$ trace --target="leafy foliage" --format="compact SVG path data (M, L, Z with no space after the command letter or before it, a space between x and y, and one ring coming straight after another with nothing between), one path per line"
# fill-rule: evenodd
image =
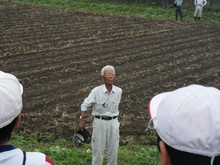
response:
M172 7L174 6L168 6L164 7L160 6L157 6L154 4L149 5L145 4L132 3L114 2L109 1L89 0L36 0L11 0L14 1L24 3L39 5L45 6L49 6L63 8L67 8L75 10L86 11L102 13L111 13L119 15L127 15L139 17L152 18L157 18L161 19L174 20L175 18L175 8ZM220 23L220 16L219 9L213 8L212 8L208 5L204 7L202 22L216 23ZM184 21L193 21L193 19L194 7L183 7Z
M36 137L36 133L27 138L20 136L14 136L12 140L12 144L17 147L25 151L42 152L46 154L53 160L56 165L68 165L72 164L81 165L86 165L91 164L92 158L92 151L90 145L86 144L82 147L76 147L71 140L57 139L59 140L53 140L46 137ZM158 165L159 163L158 151L156 146L119 146L118 163L120 165L144 165L148 164L149 165ZM39 138L44 140L40 142ZM104 161L106 164L106 156Z

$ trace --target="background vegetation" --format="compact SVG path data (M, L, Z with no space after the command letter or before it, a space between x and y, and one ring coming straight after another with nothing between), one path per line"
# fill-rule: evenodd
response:
M49 157L53 160L56 165L87 165L91 164L92 158L92 152L90 144L86 144L82 147L76 147L71 140L57 139L59 140L52 140L47 137L42 137L37 134L34 134L29 137L25 138L22 136L14 136L13 141L12 139L12 144L20 148L25 151L42 152L50 156ZM158 152L156 146L120 146L119 151L118 160L118 164L121 165L158 165L159 161ZM106 156L103 164L106 164Z
M75 10L94 12L101 13L108 13L120 15L128 15L137 17L152 18L157 18L161 19L174 20L175 18L175 14L174 10L175 10L172 5L164 7L165 6L157 6L154 2L150 5L145 4L129 3L115 2L100 0L45 0L11 0L14 1L24 3L39 5L45 6L49 6L63 8L67 8ZM204 8L203 13L202 22L216 23L220 23L220 9L218 8L213 8L210 6L206 5ZM193 17L194 7L183 7L184 21L193 21Z

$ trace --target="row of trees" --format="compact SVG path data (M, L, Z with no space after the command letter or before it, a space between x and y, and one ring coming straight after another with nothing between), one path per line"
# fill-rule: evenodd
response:
M171 6L174 2L176 0L108 0L111 1L125 2L130 3L144 3L153 4L161 6ZM216 8L220 8L220 0L207 0L207 4L212 7ZM184 5L187 6L193 6L194 4L194 0L182 0L184 1Z

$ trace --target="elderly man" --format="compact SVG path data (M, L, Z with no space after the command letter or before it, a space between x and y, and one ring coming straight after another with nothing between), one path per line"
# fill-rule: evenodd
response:
M92 145L93 154L92 161L92 165L102 165L104 156L105 148L107 149L107 157L108 165L117 165L117 158L119 143L119 127L120 123L118 122L119 108L119 104L121 99L122 93L122 89L118 87L113 85L115 81L115 77L116 75L114 67L110 65L108 65L101 69L101 78L104 84L94 88L89 95L84 101L81 106L80 128L83 132L85 125L85 115L88 108L92 106L92 114L94 117L93 124Z
M11 135L14 128L16 128L19 126L21 119L21 112L23 103L22 100L23 88L16 77L8 73L7 73L0 71L0 164L3 165L54 165L54 164L50 158L46 155L42 153L38 152L25 152L18 148L17 148L10 144Z
M220 90L216 88L203 86L201 85L193 84L188 86L177 89L173 91L162 93L157 95L152 98L149 104L149 113L155 129L158 135L158 145L161 163L163 165L220 165Z

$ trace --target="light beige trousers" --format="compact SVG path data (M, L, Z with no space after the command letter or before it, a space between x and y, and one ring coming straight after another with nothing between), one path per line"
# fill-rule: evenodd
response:
M194 17L200 17L201 19L203 7L201 6L196 6L194 14Z
M92 155L92 165L103 165L103 161L105 152L105 148L106 149L108 165L117 165L117 159L119 143L119 129L120 123L119 123L117 118L116 118L112 120L106 120L94 118L93 123L93 131L91 143L93 152Z

